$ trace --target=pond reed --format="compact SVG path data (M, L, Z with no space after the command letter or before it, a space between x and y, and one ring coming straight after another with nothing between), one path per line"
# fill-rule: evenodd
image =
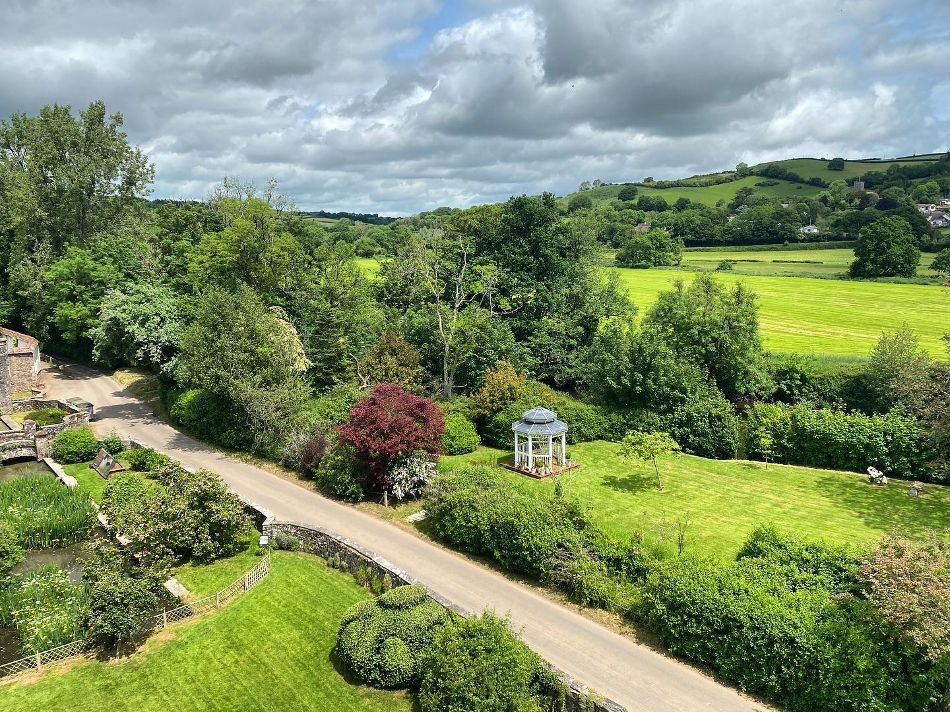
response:
M86 491L65 488L55 477L36 476L19 478L0 483L0 518L10 522L19 533L21 545L27 549L60 547L79 542L87 536L95 520L95 512Z

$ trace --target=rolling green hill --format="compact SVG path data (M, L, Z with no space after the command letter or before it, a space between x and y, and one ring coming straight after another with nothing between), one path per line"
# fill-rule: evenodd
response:
M721 200L728 202L735 196L736 191L743 187L751 187L758 194L781 200L815 196L824 189L815 186L778 179L778 185L756 186L759 182L776 180L754 175L733 181L705 187L684 187L654 188L646 184L636 183L638 194L651 195L661 195L671 204L681 197L713 207ZM827 168L830 159L810 158L787 159L767 162L752 167L756 171L770 165L776 165L793 172L805 179L817 177L829 182L840 179L851 180L871 171L885 172L892 164L904 165L926 163L938 160L942 153L882 160L872 159L846 160L844 170L836 171ZM623 185L618 183L593 188L585 192L595 204L606 203L616 199ZM564 208L576 192L559 199ZM709 174L709 177L722 174Z
M790 159L763 163L753 167L753 169L761 169L768 165L776 165L796 173L806 179L814 177L818 177L829 182L840 179L851 180L871 171L885 172L892 164L907 165L928 162L936 160L940 154L936 154L932 156L912 157L881 161L868 159L862 160L846 160L844 170L838 171L827 169L828 160L809 158Z
M778 181L778 185L757 187L755 184L768 179L758 176L749 176L738 180L706 187L689 187L651 188L645 185L637 185L638 195L662 195L670 205L682 196L694 202L714 206L721 200L727 202L733 199L737 190L743 187L753 188L757 193L780 199L817 196L822 189L814 186L800 184L782 180ZM623 185L599 186L583 193L590 196L594 204L607 203L616 199ZM560 199L564 207L577 192Z

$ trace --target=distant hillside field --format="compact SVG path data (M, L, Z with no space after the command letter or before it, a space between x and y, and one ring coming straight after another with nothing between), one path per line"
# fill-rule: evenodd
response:
M645 184L637 183L638 195L661 195L671 204L681 197L713 207L721 200L730 202L739 188L750 187L758 194L781 200L815 196L825 189L810 185L781 180L775 186L756 186L756 183L774 179L753 175L735 181L704 187L652 188ZM766 162L752 167L757 170L769 165L776 165L793 172L806 180L815 176L829 182L840 179L851 180L871 171L885 172L893 164L903 165L933 162L943 154L928 155L884 160L846 160L844 170L836 171L827 168L830 159L802 158ZM609 202L616 199L623 184L613 184L590 189L584 192L596 204ZM559 199L565 208L576 192Z
M797 197L812 197L818 195L822 189L812 186L780 180L778 185L757 187L755 184L769 179L759 176L749 176L735 181L704 187L677 187L661 189L637 185L638 195L660 195L671 205L681 197L710 206L715 206L720 199L727 203L733 199L737 191L743 187L750 187L758 194L778 199L793 199ZM608 185L584 191L595 204L608 203L616 199L623 185ZM560 199L564 207L577 192Z
M865 356L873 348L882 332L894 332L905 322L919 335L922 345L936 359L946 359L947 353L942 337L950 328L950 290L940 286L851 281L798 277L721 274L716 277L730 284L740 279L758 295L759 317L765 348L777 351L792 351L845 356ZM691 271L656 269L643 270L612 268L617 271L642 316L654 302L659 292L669 289L673 280L679 277L689 283L697 273Z
M849 266L856 259L852 248L831 249L765 250L737 250L725 248L719 250L688 250L683 253L683 265L713 270L722 260L733 261L733 272L740 274L761 274L779 276L834 276L847 274ZM917 275L923 277L936 277L937 273L929 268L935 256L933 253L923 253Z
M929 162L938 158L941 154L935 154L931 157L914 157L882 161L863 160L863 161L846 160L844 169L840 171L830 170L827 167L829 160L810 158L791 159L762 163L753 167L756 171L768 165L776 165L796 173L806 179L814 177L819 177L829 182L841 179L848 180L859 177L871 171L885 172L892 164L905 165Z

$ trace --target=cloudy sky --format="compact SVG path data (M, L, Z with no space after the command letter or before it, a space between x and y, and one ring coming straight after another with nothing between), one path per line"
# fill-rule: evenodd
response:
M203 198L225 174L263 182L272 176L302 208L406 214L443 205L466 206L544 190L567 194L584 179L612 181L671 178L779 158L803 156L888 157L950 149L950 0L537 0L522 5L488 0L284 0L276 3L242 0L0 0L0 118L17 111L35 113L44 103L68 103L76 110L99 98L124 115L129 138L144 149L156 166L155 197Z

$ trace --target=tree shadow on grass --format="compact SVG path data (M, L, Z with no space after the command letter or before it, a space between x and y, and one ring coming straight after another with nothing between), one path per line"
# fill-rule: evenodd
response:
M612 475L604 475L602 479L602 484L607 487L616 491L631 493L635 493L647 491L653 491L657 489L656 478L651 474L645 474L636 473L620 477Z
M943 497L939 502L933 492L926 491L918 498L908 496L909 481L892 480L885 486L869 484L863 476L839 474L820 478L817 483L819 491L826 497L859 517L868 524L884 531L899 529L906 533L919 532L925 529L946 530L950 527L950 504Z

